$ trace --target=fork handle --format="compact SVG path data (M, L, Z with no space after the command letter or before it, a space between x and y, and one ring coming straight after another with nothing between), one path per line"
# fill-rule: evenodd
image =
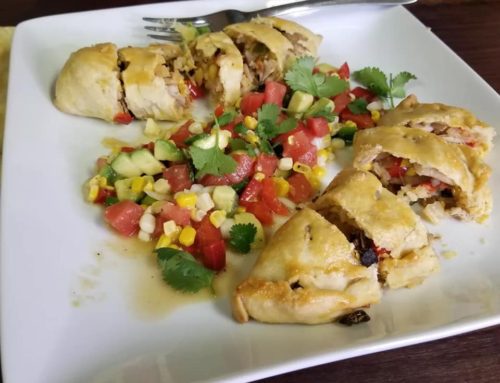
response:
M416 0L311 0L307 1L301 1L279 5L252 12L248 12L247 16L254 17L258 15L263 16L280 16L301 11L312 11L323 6L345 4L370 4L389 5L408 4L418 1Z

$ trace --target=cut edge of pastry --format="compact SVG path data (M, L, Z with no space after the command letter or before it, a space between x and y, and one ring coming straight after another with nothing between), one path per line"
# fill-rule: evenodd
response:
M290 218L275 234L285 246L295 246L296 251L289 252L280 244L281 255L276 256L275 243L270 241L266 249L264 249L248 278L237 287L231 299L233 318L242 323L252 318L265 323L292 323L315 324L332 322L339 317L374 303L378 303L381 297L381 291L376 268L361 265L352 246L338 228L312 209L305 208ZM295 231L301 231L303 223L311 219L315 220L308 242L305 246L308 250L307 254L299 253L306 250L296 248L297 237ZM330 242L343 238L345 245L335 242L335 248L349 253L339 255L319 254L311 249L323 246L330 247L322 241ZM304 262L310 256L330 259L330 263L323 264L320 271L316 268L315 261ZM315 245L312 244L313 236L320 236ZM293 240L285 240L281 238L293 235ZM328 233L331 229L333 234ZM290 265L295 265L290 269Z

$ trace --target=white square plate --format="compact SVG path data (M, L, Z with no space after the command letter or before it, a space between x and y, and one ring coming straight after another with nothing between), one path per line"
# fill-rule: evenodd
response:
M190 16L226 7L248 8L250 4L241 0L226 0L215 2L177 2L63 15L32 20L18 25L13 44L7 113L1 216L2 367L6 382L134 382L247 381L327 362L444 337L500 323L500 260L498 256L500 215L497 203L489 221L483 225L447 221L431 229L443 236L443 242L460 254L451 260L442 260L442 272L415 289L387 292L381 304L370 309L371 322L350 328L334 324L317 326L238 324L231 318L227 297L183 306L170 314L153 319L140 318L129 306L127 296L133 293L133 272L125 282L117 270L125 268L126 260L111 260L103 270L99 264L106 254L103 244L112 236L100 219L100 212L83 201L80 185L90 176L93 160L107 151L99 144L103 137L127 138L139 134L139 126L112 126L96 120L65 115L51 104L52 87L58 72L70 53L80 47L103 41L113 41L120 46L147 43L141 20L143 16ZM427 102L437 101L464 106L495 126L500 126L500 97L483 80L402 7L365 7L330 7L318 14L301 16L297 20L325 37L320 50L321 61L340 64L346 60L354 70L371 64L389 72L408 70L420 79L410 85L410 90ZM500 178L497 166L490 181L496 197L500 194ZM487 160L491 164L500 164L500 151L498 146ZM263 0L250 3L254 7L265 4Z

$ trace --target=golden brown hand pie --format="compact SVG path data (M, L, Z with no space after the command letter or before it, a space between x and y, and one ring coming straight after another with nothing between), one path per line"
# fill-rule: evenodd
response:
M414 285L422 281L429 275L439 269L439 263L430 245L427 231L421 220L413 211L407 203L383 187L377 177L369 172L352 169L345 169L337 175L324 192L311 206L329 221L336 225L354 244L362 262L376 263L378 255L379 265L379 270L384 270L383 279L389 287L394 288ZM398 259L401 261L392 261L384 262L389 259Z
M276 17L256 17L250 22L264 24L270 26L278 31L292 43L294 54L298 57L306 55L316 57L317 55L317 51L322 40L322 36L314 33L303 26L295 22Z
M380 127L358 131L355 136L353 144L354 152L353 166L359 169L369 169L379 177L384 185L410 202L418 201L424 206L430 203L439 202L448 214L461 219L481 222L487 218L492 208L491 191L486 184L491 170L481 159L479 154L468 146L452 144L446 141L441 137L424 130L397 126L398 127Z
M384 113L377 125L384 126L404 126L422 129L441 136L446 142L468 145L482 153L489 151L492 145L492 140L495 135L495 130L490 126L479 120L471 113L465 109L438 103L419 103L415 95L410 95L395 108Z
M191 43L191 47L197 68L194 77L198 86L204 86L211 94L216 101L226 105L234 105L239 99L241 95L241 85L243 77L243 58L240 52L231 39L223 32L217 32L204 34L198 37Z
M224 32L233 40L243 56L244 62L244 76L242 86L242 93L255 89L258 85L262 84L267 80L278 80L282 79L287 65L294 56L293 51L293 46L288 39L279 32L268 25L247 22L230 25L224 28Z
M262 322L277 323L298 323L313 324L330 322L342 315L361 307L376 303L380 300L381 292L377 277L377 268L361 266L352 246L338 229L313 210L306 208L293 215L274 235L262 252L248 278L236 289L232 301L233 316L242 323L252 318Z
M55 104L61 111L72 114L99 118L108 121L113 121L115 117L128 112L123 102L123 91L119 76L117 49L115 45L110 43L104 43L80 49L71 54L58 76L55 87Z
M185 83L185 79L180 70L192 68L189 58L183 58L184 52L180 46L168 44L158 44L145 47L130 47L120 49L118 53L120 61L124 68L122 75L126 103L129 110L139 119L152 118L158 120L178 121L187 116L190 105L189 91Z

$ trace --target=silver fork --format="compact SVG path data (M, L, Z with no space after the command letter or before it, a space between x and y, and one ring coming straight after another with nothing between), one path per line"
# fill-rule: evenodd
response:
M209 27L213 31L219 31L229 24L246 21L257 16L282 16L292 14L296 12L313 11L320 9L320 7L328 5L349 4L367 4L390 5L410 4L418 0L310 0L290 3L253 11L247 12L236 10L225 10L206 15L186 18L163 18L143 17L144 21L160 24L160 26L144 26L148 31L159 32L163 34L147 34L151 38L176 42L182 41L182 36L173 28L176 22L183 23L190 23L195 27Z

